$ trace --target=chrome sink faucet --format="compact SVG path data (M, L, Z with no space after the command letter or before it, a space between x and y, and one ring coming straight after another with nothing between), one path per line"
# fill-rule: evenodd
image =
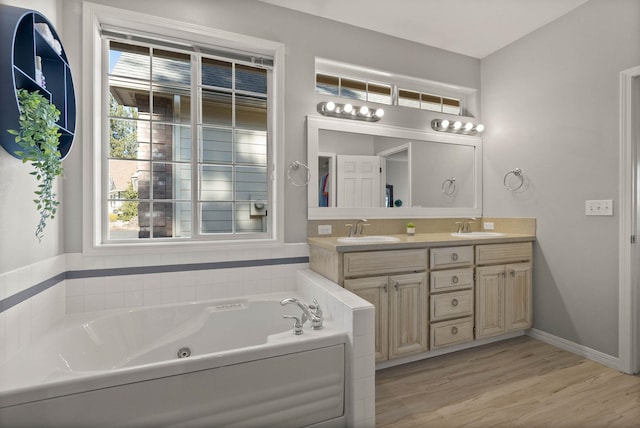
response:
M360 219L351 224L347 224L344 226L349 227L349 231L348 236L351 237L358 237L365 236L364 231L364 227L366 226L370 226L370 224L366 223L368 219Z
M458 226L457 231L457 233L469 233L471 232L470 228L470 224L473 224L476 219L477 218L471 218L465 219L461 222L455 222Z
M319 305L318 301L314 298L314 304L308 305L295 298L285 298L279 303L283 306L290 304L296 304L302 311L302 315L300 320L296 319L296 323L294 326L296 334L302 334L302 326L307 320L311 320L313 330L319 330L323 328L323 313ZM285 314L284 318L293 318L290 316Z

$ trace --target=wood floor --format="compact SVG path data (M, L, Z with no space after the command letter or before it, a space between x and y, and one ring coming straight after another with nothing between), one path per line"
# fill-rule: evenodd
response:
M617 371L526 336L378 371L376 375L376 427L383 427L578 427L582 428L601 427L640 427L640 376L626 375Z

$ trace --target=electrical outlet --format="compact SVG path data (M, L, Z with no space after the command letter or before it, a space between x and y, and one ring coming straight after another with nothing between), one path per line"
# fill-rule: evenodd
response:
M332 234L332 226L330 225L318 225L318 234L321 235L328 235Z
M590 216L613 216L613 200L585 200L585 215Z
M486 230L494 230L494 223L492 222L484 222L483 225L483 229Z

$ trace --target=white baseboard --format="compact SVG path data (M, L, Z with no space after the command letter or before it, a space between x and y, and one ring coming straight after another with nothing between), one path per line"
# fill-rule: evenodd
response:
M532 329L526 330L526 335L575 354L585 358L599 363L614 369L620 370L620 359L618 358L573 342L537 329Z

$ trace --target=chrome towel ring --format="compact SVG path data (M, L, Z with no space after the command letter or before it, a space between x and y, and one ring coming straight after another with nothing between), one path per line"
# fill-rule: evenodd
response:
M442 192L447 196L452 196L456 191L456 182L455 184L456 178L452 177L444 180L442 184Z
M520 168L516 168L506 173L503 180L504 186L510 191L514 191L518 190L523 186L524 182L524 177L521 169ZM519 184L512 186L508 185L507 182L510 175L513 175L519 182Z
M310 181L311 177L311 173L308 166L298 161L294 161L288 166L287 173L287 178L294 186L299 187L303 187L307 185ZM298 170L301 167L305 168L306 172L306 179L304 183L296 183L291 176L292 171Z

